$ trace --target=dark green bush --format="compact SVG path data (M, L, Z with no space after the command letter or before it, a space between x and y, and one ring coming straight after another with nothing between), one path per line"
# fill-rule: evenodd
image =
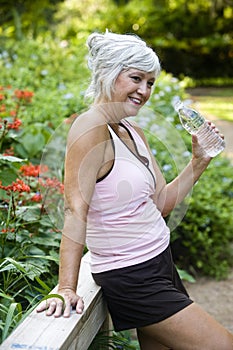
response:
M184 268L192 272L201 272L205 274L219 279L227 276L230 267L232 267L233 255L233 189L232 166L228 160L220 157L213 160L195 186L191 197L188 202L188 208L185 217L172 234L172 245L175 261Z

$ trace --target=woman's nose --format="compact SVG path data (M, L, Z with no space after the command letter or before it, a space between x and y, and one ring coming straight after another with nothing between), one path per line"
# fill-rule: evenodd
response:
M141 82L139 86L138 87L137 92L142 95L148 94L147 93L148 90L147 83Z

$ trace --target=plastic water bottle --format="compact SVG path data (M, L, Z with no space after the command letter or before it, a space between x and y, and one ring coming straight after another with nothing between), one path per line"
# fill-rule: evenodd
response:
M225 146L225 142L218 133L215 132L201 114L195 110L185 106L182 101L178 100L173 101L173 105L179 116L182 125L190 134L194 134L198 137L198 141L201 146L210 157L214 157L224 150Z

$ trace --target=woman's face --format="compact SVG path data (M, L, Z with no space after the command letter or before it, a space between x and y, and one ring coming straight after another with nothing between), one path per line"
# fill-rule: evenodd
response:
M112 93L112 97L111 102L123 102L127 103L127 110L129 107L132 111L131 115L136 115L138 111L148 100L151 94L152 88L155 81L155 73L153 72L148 73L134 68L129 69L121 72L117 78L115 84L114 88L114 92Z

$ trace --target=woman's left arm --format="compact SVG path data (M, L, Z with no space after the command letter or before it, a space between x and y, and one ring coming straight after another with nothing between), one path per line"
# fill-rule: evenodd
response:
M158 208L161 212L165 218L179 203L181 203L188 194L196 182L208 166L212 158L208 156L200 146L196 136L192 134L192 158L188 164L184 169L174 180L167 184L164 184L164 181L162 187L160 187L159 192L155 194L154 200ZM158 170L156 166L156 176L158 176ZM161 173L158 177L161 178Z
M196 136L192 134L192 158L188 164L184 169L174 180L167 184L165 179L154 157L150 151L151 155L152 162L156 177L156 190L153 196L153 200L158 208L161 212L165 218L179 203L181 203L191 190L193 186L208 166L212 158L207 155L199 144ZM140 135L143 139L149 151L150 149L144 134L142 130L138 126L134 125L135 128Z

